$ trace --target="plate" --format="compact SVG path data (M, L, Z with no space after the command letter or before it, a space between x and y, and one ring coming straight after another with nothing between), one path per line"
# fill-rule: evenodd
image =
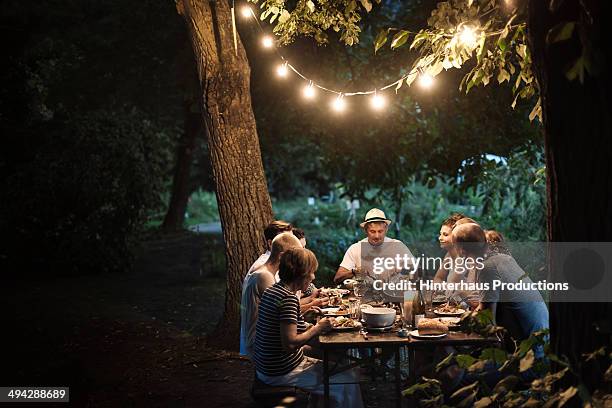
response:
M355 323L353 327L332 327L332 330L337 331L348 331L362 328L362 324L359 322L355 322Z
M446 312L435 310L434 311L435 314L439 316L462 316L465 311L465 310L460 308L453 312Z
M345 295L351 292L347 289L329 288L321 288L320 292L322 296L330 296Z
M330 308L325 308L321 309L321 312L326 316L330 316L334 317L341 316L348 316L350 311L346 310L342 310L343 313L338 313L341 309L337 307L332 307Z
M448 335L447 334L447 333L440 334L424 335L419 334L418 328L417 330L413 330L409 332L410 336L415 338L422 339L433 339L442 338Z
M458 317L439 317L438 320L443 323L447 325L455 325L459 323L460 322L460 318Z

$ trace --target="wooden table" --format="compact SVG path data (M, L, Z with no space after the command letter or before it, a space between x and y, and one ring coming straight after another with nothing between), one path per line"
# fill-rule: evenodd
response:
M468 334L460 332L451 332L445 337L438 339L416 339L399 337L396 329L391 331L382 333L368 332L367 340L357 331L333 331L319 336L320 346L323 352L324 378L324 397L325 407L329 408L329 396L330 378L329 357L330 352L335 351L345 352L351 348L370 349L379 348L391 350L395 357L395 365L394 369L395 379L396 407L401 407L400 347L406 346L412 354L408 358L413 359L414 354L418 348L432 348L440 346L481 346L486 344L499 342L498 338L487 338L474 334ZM409 365L411 381L416 381L416 371L412 360Z

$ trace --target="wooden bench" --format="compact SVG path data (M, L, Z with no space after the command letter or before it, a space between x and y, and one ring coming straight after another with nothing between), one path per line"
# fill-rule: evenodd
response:
M264 383L255 376L251 389L251 396L258 406L263 407L306 407L308 403L309 394L303 390L292 386L271 386Z

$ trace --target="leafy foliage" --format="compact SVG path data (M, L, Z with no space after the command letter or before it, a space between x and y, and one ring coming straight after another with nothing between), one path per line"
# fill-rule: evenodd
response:
M421 407L465 406L488 407L560 407L570 402L577 403L579 399L582 406L588 407L603 406L608 398L606 391L610 385L609 378L605 389L597 390L591 394L581 382L579 367L572 367L568 361L553 354L548 347L548 329L533 334L528 338L515 345L514 351L509 353L500 348L492 347L483 349L480 353L449 355L436 366L437 373L454 363L466 370L463 382L469 384L448 394L444 394L437 379L423 377L414 385L404 391L404 395L414 397L417 405ZM460 324L464 330L486 336L504 335L505 330L492 324L491 313L486 310L478 312L470 312L463 315ZM581 365L597 370L603 377L612 360L604 347L585 356ZM537 359L536 355L544 350L543 356Z

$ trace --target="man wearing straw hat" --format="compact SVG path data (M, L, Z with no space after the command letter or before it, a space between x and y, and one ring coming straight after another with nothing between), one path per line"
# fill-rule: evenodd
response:
M364 220L360 225L366 234L365 238L351 245L346 252L334 278L334 282L340 283L345 279L355 277L355 271L360 269L362 265L362 249L369 253L375 252L377 248L382 248L382 243L395 243L394 250L398 249L412 258L412 255L406 246L401 241L387 237L388 226L393 222L388 219L383 211L377 208L373 208L367 212Z

